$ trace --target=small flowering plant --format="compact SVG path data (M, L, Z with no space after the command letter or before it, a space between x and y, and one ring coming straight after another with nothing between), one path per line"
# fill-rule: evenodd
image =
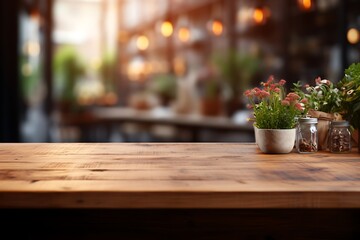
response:
M300 99L306 99L305 104L305 114L310 110L320 111L328 113L333 113L341 111L341 105L342 101L340 92L338 88L330 81L326 79L322 79L318 76L315 80L315 86L311 86L307 84L303 87L300 82L294 84L295 88L292 90L295 92L302 98Z
M285 80L276 81L273 76L270 76L266 82L262 82L260 88L256 87L253 89L245 91L244 95L248 98L249 102L248 107L249 108L254 110L254 116L255 126L260 129L290 129L295 127L297 122L295 118L302 114L304 110L304 103L307 99L301 99L297 93L293 92L286 94L284 86L286 82Z

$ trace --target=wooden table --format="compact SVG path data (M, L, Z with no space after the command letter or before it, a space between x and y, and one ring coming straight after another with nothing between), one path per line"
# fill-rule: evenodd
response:
M234 239L241 237L255 239L324 239L360 239L360 156L354 148L354 153L341 155L324 152L306 155L294 153L281 155L271 155L261 154L254 144L223 144L219 143L193 144L151 144L147 143L135 144L34 144L0 144L0 215L9 225L15 222L28 230L26 233L19 231L20 237L41 238L47 239L51 233L46 231L61 226L60 239L79 236L91 239L113 237L163 239L180 239L190 235L195 238ZM32 224L43 224L43 231L34 231Z

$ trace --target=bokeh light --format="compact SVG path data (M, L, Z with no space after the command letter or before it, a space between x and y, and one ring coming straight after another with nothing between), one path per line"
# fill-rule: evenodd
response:
M164 21L161 26L161 32L164 37L170 37L173 33L173 26L171 22L169 21Z
M190 40L191 36L190 30L186 27L181 27L178 32L178 36L180 41L186 43L184 42L188 42Z
M313 1L311 0L298 0L299 7L303 10L308 11L312 9L313 5Z
M360 34L358 30L354 28L352 28L348 30L347 35L348 42L352 44L357 44L359 42L360 38Z
M139 36L137 39L137 40L136 44L138 49L143 51L147 49L148 49L150 42L149 44L149 40L146 36L142 35L143 36Z
M223 24L220 20L216 20L212 21L211 29L213 34L216 36L218 36L222 35L224 29Z

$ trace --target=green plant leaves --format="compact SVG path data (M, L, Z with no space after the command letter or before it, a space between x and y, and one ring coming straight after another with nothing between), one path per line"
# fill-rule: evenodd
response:
M341 91L342 96L343 100L342 105L344 109L344 113L347 120L349 120L351 125L357 130L360 126L360 63L353 63L345 70L345 74L342 80L338 84L338 86Z

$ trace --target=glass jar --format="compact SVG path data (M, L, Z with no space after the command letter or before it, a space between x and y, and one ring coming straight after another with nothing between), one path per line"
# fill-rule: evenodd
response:
M351 151L351 134L349 129L350 125L348 121L332 121L330 126L329 139L329 148L330 152L335 153L347 153Z
M311 118L305 117L307 118L299 118L298 123L296 135L296 148L299 153L314 153L318 151L318 136L317 127L318 119L316 118Z

